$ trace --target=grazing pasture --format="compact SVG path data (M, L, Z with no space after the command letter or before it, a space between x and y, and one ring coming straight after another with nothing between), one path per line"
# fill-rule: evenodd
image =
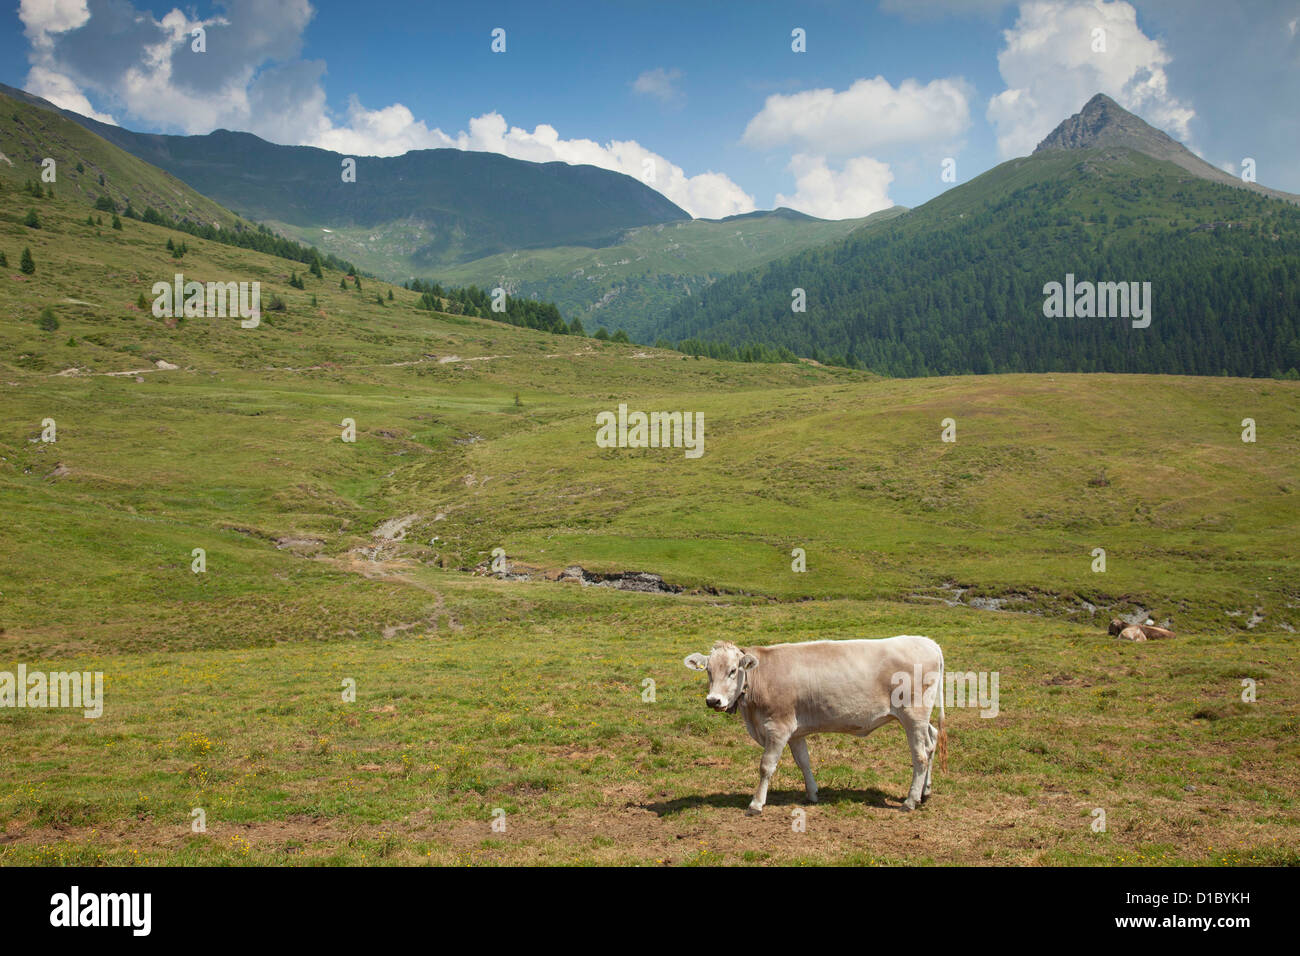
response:
M84 225L85 208L49 199L34 231L10 203L0 208L0 248L12 263L30 245L38 271L0 273L0 669L103 671L105 714L0 708L0 863L1248 863L1296 863L1300 831L1297 527L1300 520L1300 384L1278 381L1094 375L997 376L897 381L808 365L733 365L415 310L415 294L368 280L362 293L341 290L336 272L291 289L288 262L192 238L179 266L163 249L171 231L128 220L121 231ZM899 812L911 773L901 729L810 739L822 801L793 829L803 782L786 754L761 818L745 818L760 754L736 719L706 711L703 682L681 659L723 637L742 645L902 634L933 636L952 671L999 673L998 716L948 706L949 757L923 810ZM229 319L158 320L134 303L177 270L200 279L258 280L287 303L252 331ZM625 401L632 408L702 411L706 451L598 449L594 416ZM575 564L595 574L634 570L658 574L679 593L636 593L549 579ZM1111 618L1142 614L1178 636L1134 645L1106 633ZM511 580L487 573L494 548L504 549ZM1245 417L1257 421L1258 441L1240 441ZM940 441L942 419L955 419L956 443ZM45 418L57 422L57 442L40 440ZM356 443L341 440L343 418L356 421ZM807 571L792 571L792 549L805 549Z

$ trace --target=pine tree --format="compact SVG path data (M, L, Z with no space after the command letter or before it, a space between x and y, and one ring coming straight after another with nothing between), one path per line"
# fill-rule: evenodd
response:
M22 254L20 264L20 271L27 275L31 275L35 273L36 269L33 257L29 248L25 247Z
M321 261L318 255L313 254L312 260L310 264L309 271L312 275L319 279L323 279L323 273Z
M0 250L0 268L8 268L8 263L6 255Z
M393 301L394 300L394 296L392 291L391 288L388 292L388 293L387 297L389 301Z
M361 291L361 285L360 281L359 276L354 274L353 277L356 291Z
M114 214L112 218L112 227L113 229L121 231L123 228L121 221L118 215Z
M136 306L138 310L147 311L149 308L149 304L144 293L142 291L138 297L136 302Z
M24 220L24 225L30 228L39 229L40 227L40 222L34 209L29 209Z
M346 278L341 277L340 282L340 289L347 292L347 287Z

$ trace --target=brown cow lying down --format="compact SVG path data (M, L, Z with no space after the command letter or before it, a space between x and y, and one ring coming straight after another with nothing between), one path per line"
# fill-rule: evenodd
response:
M1171 638L1175 636L1174 632L1164 628L1148 625L1129 625L1117 618L1112 620L1109 627L1109 634L1125 640L1138 641L1145 641L1149 639L1158 639Z

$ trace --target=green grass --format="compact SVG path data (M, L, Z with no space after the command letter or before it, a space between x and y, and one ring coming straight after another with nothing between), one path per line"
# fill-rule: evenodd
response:
M42 229L21 225L28 202L6 183L0 195L0 403L0 668L103 670L107 700L100 720L60 711L0 710L0 862L48 864L943 863L1294 863L1297 829L1296 554L1299 386L1288 382L1143 376L1004 376L896 381L816 366L721 363L421 312L404 289L381 308L370 280L362 293L340 291L336 272L292 290L288 262L192 238L179 266L164 251L168 230L126 220L122 232L83 226L87 207L62 194L40 204ZM824 799L799 835L789 827L802 787L786 758L762 819L744 818L759 755L737 721L706 712L700 682L680 661L720 637L754 644L925 632L941 642L950 668L1001 673L1000 716L950 710L951 759L924 811L896 813L910 774L901 732L814 739L811 748ZM159 320L134 308L137 295L178 271L197 279L258 280L288 303L252 331L229 319ZM597 449L594 415L626 401L633 409L703 411L706 454ZM647 595L468 574L499 545L519 567L650 571L698 593ZM1104 634L1111 613L1138 607L1174 621L1177 640L1129 646ZM998 612L942 604L950 583L1018 610ZM401 540L375 537L384 521L411 516ZM1241 418L1259 422L1259 442L1240 442ZM1239 702L1243 677L1258 681L1258 703ZM807 549L808 573L790 571L791 548ZM23 246L37 258L32 278L15 268ZM938 440L945 417L957 419L957 443ZM357 443L340 441L342 418L357 420ZM58 442L39 441L43 418L56 419ZM1106 574L1090 571L1094 547L1108 550ZM1107 832L1091 832L1092 809L1106 809ZM48 306L61 325L47 333L36 322ZM191 573L191 550L202 547L208 571ZM206 811L207 833L190 831L193 809ZM506 811L506 833L490 831L493 809ZM343 703L343 679L356 680L357 702Z
M0 94L0 151L10 162L0 161L0 184L5 190L4 207L7 212L18 202L14 188L29 180L41 180L43 159L54 159L55 182L42 182L43 187L53 188L57 197L73 199L90 207L101 196L109 196L121 211L129 201L140 214L150 205L162 213L197 222L234 228L239 218L167 173L116 148L75 123L45 109ZM31 204L40 209L43 200L34 200Z

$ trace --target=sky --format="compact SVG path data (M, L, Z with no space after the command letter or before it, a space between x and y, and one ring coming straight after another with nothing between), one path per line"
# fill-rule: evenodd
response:
M1234 173L1251 157L1259 183L1300 194L1300 0L923 0L748 2L457 3L320 0L234 0L178 6L141 0L21 0L0 10L0 80L86 115L144 132L203 133L219 128L249 131L277 143L316 145L353 156L396 155L411 149L448 147L494 151L524 160L589 163L636 176L697 217L713 218L783 205L823 218L859 217L895 204L913 207L1007 159L1026 154L1060 122L1100 91L1186 144L1208 162Z

